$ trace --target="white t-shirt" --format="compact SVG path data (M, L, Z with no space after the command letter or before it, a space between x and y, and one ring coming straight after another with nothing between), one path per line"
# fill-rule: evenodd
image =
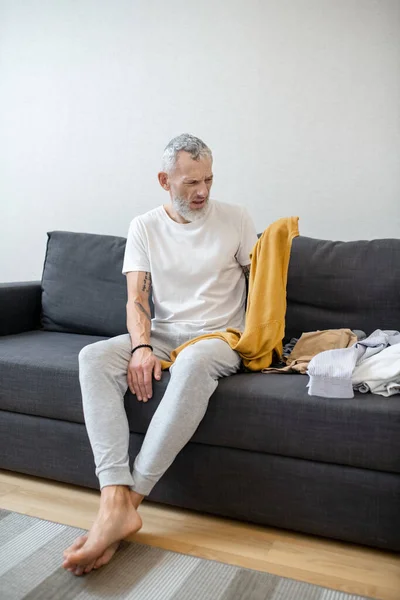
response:
M184 224L177 223L169 217L163 205L133 219L130 225L126 246L122 272L139 271L151 272L155 316L152 322L152 330L191 333L195 336L232 327L244 330L246 283L242 267L250 264L249 255L257 240L255 227L246 209L242 207L210 200L206 215L199 220Z

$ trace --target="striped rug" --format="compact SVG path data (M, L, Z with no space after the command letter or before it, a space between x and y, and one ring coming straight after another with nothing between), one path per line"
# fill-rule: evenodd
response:
M362 597L347 594L264 573L134 543L124 543L109 565L82 577L77 577L61 568L63 550L78 536L82 534L82 530L0 509L0 600L7 600L109 600L328 600L362 600Z

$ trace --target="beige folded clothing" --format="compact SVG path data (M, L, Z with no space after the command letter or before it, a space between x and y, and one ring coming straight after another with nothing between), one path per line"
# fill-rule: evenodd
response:
M286 366L276 368L270 367L262 370L263 373L295 373L306 374L308 365L312 358L321 352L334 349L345 348L352 346L356 343L358 338L352 330L346 328L344 329L335 329L303 333L290 355L286 360Z

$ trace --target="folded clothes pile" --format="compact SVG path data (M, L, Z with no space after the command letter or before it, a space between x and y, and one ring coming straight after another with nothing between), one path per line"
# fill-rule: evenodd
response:
M293 338L283 349L282 361L276 365L262 370L263 373L297 373L306 374L309 364L313 357L322 352L327 350L343 348L347 348L355 344L357 341L366 337L365 333L357 330L353 331L349 329L329 329L331 330L316 331L304 333L299 339Z
M310 378L308 385L310 395L337 398L354 398L354 389L363 393L370 392L385 396L389 396L400 393L400 332L390 330L377 330L367 337L363 331L346 329L337 329L304 333L299 339L293 338L284 348L282 362L274 367L263 369L262 373L293 373L308 374Z
M307 371L310 377L308 385L310 395L340 398L354 398L353 388L364 392L370 391L385 396L390 396L400 392L400 333L396 331L383 331L378 329L365 339L357 342L351 348L330 350L320 353L311 360Z
M389 396L400 393L400 344L397 343L384 349L377 354L365 360L354 369L352 377L353 388L363 393L371 392L385 396Z

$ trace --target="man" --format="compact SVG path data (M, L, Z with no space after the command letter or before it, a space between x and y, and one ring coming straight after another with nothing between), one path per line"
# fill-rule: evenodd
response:
M80 538L64 552L64 567L79 576L109 562L122 539L138 531L143 526L137 508L193 435L205 414L210 397L217 387L218 378L236 373L240 366L240 356L222 339L205 339L190 345L181 352L170 369L170 382L149 427L131 474L128 454L129 428L124 406L124 396L128 387L139 401L147 402L152 396L152 378L161 379L161 359L168 360L173 349L199 336L232 327L244 331L246 280L249 272L250 253L257 240L255 228L246 210L241 207L208 200L213 180L211 151L201 140L187 133L170 141L164 152L162 172L158 175L160 185L170 194L170 203L150 211L131 222L126 246L123 269L127 279L127 326L129 333L84 347L79 356L80 375L85 421L95 460L101 491L100 510L89 534ZM156 316L151 320L149 300L151 292Z

